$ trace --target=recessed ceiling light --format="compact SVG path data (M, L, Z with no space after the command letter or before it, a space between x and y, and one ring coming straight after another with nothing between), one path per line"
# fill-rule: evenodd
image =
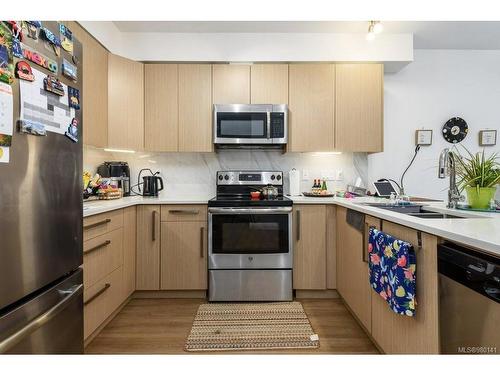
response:
M376 35L377 34L383 31L383 26L381 22L379 21L375 21L374 25L373 26L373 31Z
M135 153L135 151L133 150L120 149L104 148L104 151L111 152L128 153Z

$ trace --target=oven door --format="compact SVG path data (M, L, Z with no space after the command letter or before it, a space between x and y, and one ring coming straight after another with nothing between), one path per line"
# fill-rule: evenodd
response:
M230 104L224 105L214 105L214 144L261 144L274 143L270 136L270 118L272 109L272 105L252 105Z
M293 264L292 243L292 207L273 207L271 208L209 208L208 218L209 222L209 243L208 247L209 255L209 269L291 269Z

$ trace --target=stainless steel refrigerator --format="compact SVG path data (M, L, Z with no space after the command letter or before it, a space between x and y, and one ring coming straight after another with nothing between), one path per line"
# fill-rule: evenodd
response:
M10 152L10 163L0 163L0 353L33 353L44 354L83 353L83 306L82 255L82 120L81 110L76 110L76 116L79 121L79 139L76 144L63 134L48 132L46 136L27 135L19 132L15 123ZM49 49L43 39L33 40L25 35L23 43L59 63L59 72L57 76L63 83L80 90L80 101L82 97L82 67L83 51L80 43L74 38L74 51L77 68L77 83L67 79L60 74L63 58L72 62L71 55L62 49L59 56ZM19 92L20 82L16 78L13 83L14 123L19 118L20 110ZM43 21L43 26L59 36L58 23ZM48 70L30 62L32 67L47 74Z

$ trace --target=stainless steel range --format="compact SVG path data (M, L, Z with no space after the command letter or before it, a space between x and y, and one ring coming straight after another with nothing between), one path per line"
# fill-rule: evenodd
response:
M217 176L217 196L208 202L208 212L209 294L209 301L273 301L292 300L292 271L293 261L292 238L292 201L283 196L283 173L274 171L218 171ZM274 190L275 194L268 198L264 197L252 198L250 193L260 191L267 186L267 192Z

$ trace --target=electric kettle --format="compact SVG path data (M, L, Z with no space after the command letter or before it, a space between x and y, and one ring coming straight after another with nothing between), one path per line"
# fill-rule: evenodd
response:
M139 174L138 179L140 179L141 172L145 170L149 171L152 174L149 176L143 176L142 189L142 196L150 196L154 197L158 196L159 191L164 189L163 179L156 175L160 172L153 173L150 169L142 169ZM142 184L138 184L139 186ZM140 186L139 189L140 191Z

